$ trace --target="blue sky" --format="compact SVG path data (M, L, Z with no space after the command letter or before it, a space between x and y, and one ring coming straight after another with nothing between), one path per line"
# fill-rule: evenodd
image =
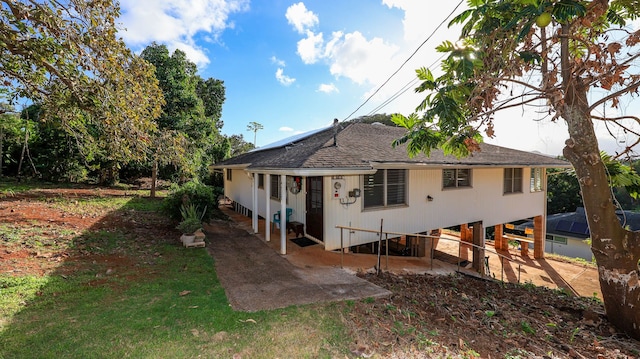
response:
M253 133L247 131L247 125L254 120L265 127L257 133L257 147L262 146L289 136L330 125L334 118L341 120L374 113L411 113L423 97L414 93L415 69L432 65L440 55L433 49L445 39L455 41L458 33L456 29L448 29L445 25L434 31L459 4L456 15L463 9L465 2L410 0L321 0L297 1L275 0L266 1L232 0L121 0L120 34L134 51L139 52L153 41L167 45L170 50L181 49L198 66L201 77L224 80L227 98L223 107L224 134L242 134L247 142L253 142ZM496 138L487 142L518 149L559 155L568 135L562 122L535 121L542 118L542 114L515 110L500 116L496 121ZM386 85L363 106L363 102L420 47L418 51ZM612 151L619 147L615 140L607 139L600 145ZM379 107L408 85L409 89L384 107ZM432 38L420 46L433 33Z

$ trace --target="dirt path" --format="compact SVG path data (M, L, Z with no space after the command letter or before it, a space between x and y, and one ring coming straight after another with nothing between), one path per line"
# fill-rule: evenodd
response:
M497 279L515 283L529 283L554 289L563 288L570 293L586 297L595 297L602 299L596 267L591 265L559 260L554 258L534 259L531 250L528 257L521 256L518 250L511 249L506 255L510 260L502 260L492 251L485 252L488 257L492 276ZM472 252L470 247L462 246L459 251L457 242L446 240L447 238L458 239L444 234L438 245L437 249L453 256L457 256L459 252L462 259L472 260ZM487 247L493 251L492 246Z

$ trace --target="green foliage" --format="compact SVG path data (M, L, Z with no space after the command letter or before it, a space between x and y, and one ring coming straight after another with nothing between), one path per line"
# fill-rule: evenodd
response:
M153 119L159 115L162 96L148 64L130 51L117 35L116 21L120 13L117 3L109 0L63 2L55 1L40 2L20 1L3 1L0 10L0 50L0 80L8 90L11 99L27 98L43 106L42 119L58 124L68 133L73 135L82 153L91 152L93 148L102 148L110 160L125 161L146 157L148 133L154 129Z
M533 335L536 333L535 329L533 329L529 323L525 321L522 321L521 324L521 328L524 333Z
M198 76L196 65L188 60L185 53L179 50L170 54L166 46L153 43L143 50L142 57L155 66L155 74L159 81L166 103L163 107L163 111L157 122L160 130L156 135L153 148L155 160L161 165L160 174L162 178L171 178L178 181L190 178L205 180L210 176L209 167L214 161L225 154L228 147L223 136L218 132L222 126L220 119L225 95L224 82L212 78L205 80Z
M247 126L247 131L255 132L254 133L254 147L256 144L256 139L257 133L258 131L263 129L264 128L262 124L258 123L259 122L251 121Z
M232 135L226 138L226 143L224 148L221 148L221 154L215 158L216 162L245 153L255 148L253 144L245 141L242 134L238 135Z
M184 204L180 207L180 211L182 220L176 228L185 234L191 234L198 230L202 228L202 221L206 212L206 206L201 213L198 207L192 203L188 204Z
M571 212L575 211L577 207L583 207L579 184L574 171L555 169L548 169L547 182L547 214L551 214Z
M548 200L547 213L550 214L572 212L578 207L583 207L579 183L576 177L575 171L571 170L548 169L547 185L548 193ZM640 192L640 177L636 169L621 162L613 158L604 152L600 152L601 159L606 168L609 184L612 189L616 201L621 205L622 209L634 209L634 204L637 199Z
M170 192L163 202L163 208L165 212L175 220L180 220L182 216L181 210L183 206L188 206L192 205L195 209L201 208L205 209L201 219L207 221L214 215L214 209L217 209L216 197L213 190L208 186L196 181L191 181ZM218 216L217 211L214 216Z

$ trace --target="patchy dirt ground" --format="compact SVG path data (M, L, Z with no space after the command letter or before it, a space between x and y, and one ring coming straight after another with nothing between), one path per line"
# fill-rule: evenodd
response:
M393 292L393 296L387 299L367 300L354 303L348 322L358 341L353 352L368 354L375 353L391 358L413 357L420 358L454 355L470 358L478 356L484 358L638 358L640 354L640 342L629 339L618 333L606 320L602 303L592 298L570 296L567 292L526 285L502 284L492 281L463 275L447 276L418 275L364 274L360 276Z
M59 273L72 272L82 268L98 265L116 270L133 269L137 264L152 262L157 255L151 248L154 243L175 241L179 236L174 223L166 218L153 212L138 210L125 204L122 208L115 210L102 206L100 199L106 197L121 197L126 201L137 198L123 190L89 187L42 189L7 195L0 199L0 274L19 275L30 274L43 275L53 272ZM109 249L115 236L135 239L127 242L127 246Z
M640 343L617 333L606 321L602 304L593 299L572 297L563 292L528 286L505 285L464 276L394 275L386 273L380 276L361 274L364 278L394 292L391 298L344 303L348 309L346 321L357 341L353 348L354 356L373 356L391 358L471 357L496 358L640 358ZM0 273L12 275L59 273L71 272L87 266L103 265L106 270L135 275L137 265L153 263L158 254L153 252L153 243L176 242L179 235L172 222L162 216L127 205L115 211L99 207L99 198L107 196L136 198L123 190L84 187L67 189L46 189L0 197ZM115 233L133 239L128 246L96 252L102 245L106 250L110 245L110 235ZM95 285L100 285L100 278L96 278ZM95 204L85 206L87 200Z

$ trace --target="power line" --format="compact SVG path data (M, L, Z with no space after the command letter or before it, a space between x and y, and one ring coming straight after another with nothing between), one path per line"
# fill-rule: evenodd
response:
M367 115L368 116L372 115L376 113L381 109L385 107L406 92L413 85L418 83L419 79L416 77L410 81L399 90L390 98L386 100L369 112ZM440 55L432 64L427 67L431 68L437 64L443 57L444 59L445 54Z
M350 114L346 117L343 121L347 120L361 108L374 96L404 67L413 57L421 48L425 43L429 41L440 28L457 10L463 2L465 0L461 0L456 6L449 14L446 18L441 21L440 23L422 43L418 47L400 66L397 70L390 75L380 87L379 87L359 106Z

